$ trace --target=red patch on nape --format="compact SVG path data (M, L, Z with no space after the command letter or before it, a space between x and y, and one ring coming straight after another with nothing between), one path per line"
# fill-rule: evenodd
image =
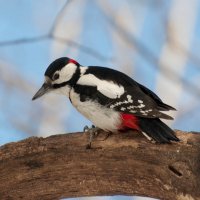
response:
M77 65L78 63L76 60L72 59L71 60L70 58L69 63L73 63Z
M139 130L138 119L137 117L131 114L127 114L123 113L121 115L122 123L120 129L123 129L121 130L128 128L132 129Z

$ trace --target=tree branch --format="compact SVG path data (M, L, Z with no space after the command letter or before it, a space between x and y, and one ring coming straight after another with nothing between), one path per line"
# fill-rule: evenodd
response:
M138 195L152 197L169 200L174 199L200 199L200 192L199 188L200 184L200 135L193 133L184 133L178 130L176 133L183 142L163 145L152 144L141 135L135 132L111 135L107 140L103 141L101 137L105 136L103 133L93 142L93 149L86 150L85 146L88 138L81 133L59 135L43 138L32 137L22 141L15 143L6 144L0 148L0 199L41 199L45 200L69 197L108 195Z

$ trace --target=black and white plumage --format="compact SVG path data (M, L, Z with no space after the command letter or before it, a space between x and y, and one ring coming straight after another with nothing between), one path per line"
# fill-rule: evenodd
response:
M175 110L174 108L162 102L162 100L153 92L144 86L138 83L125 74L115 70L103 67L94 66L86 67L82 66L74 60L64 57L56 60L50 64L45 73L45 81L43 85L33 98L33 100L49 92L56 92L68 96L71 102L76 109L92 122L95 126L108 132L113 132L121 130L132 129L140 131L149 138L153 138L156 142L167 143L171 141L179 141L179 139L175 136L174 131L161 121L159 118L168 119L174 119L161 111Z

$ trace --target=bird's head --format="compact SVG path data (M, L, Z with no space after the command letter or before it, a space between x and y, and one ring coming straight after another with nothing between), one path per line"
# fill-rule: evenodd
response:
M79 63L72 59L66 57L62 57L62 58L57 59L50 64L47 69L44 75L46 77L42 86L33 97L32 100L34 100L50 92L54 92L66 95L68 96L71 88L76 82L78 79L80 72L79 67Z

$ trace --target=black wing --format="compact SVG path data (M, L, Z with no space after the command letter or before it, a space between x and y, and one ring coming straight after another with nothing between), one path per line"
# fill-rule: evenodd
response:
M118 71L112 69L100 67L90 67L83 76L89 75L91 74L102 81L103 81L103 87L99 87L97 82L95 85L95 81L91 82L87 81L87 85L82 85L76 84L75 91L79 93L81 101L91 100L96 101L102 105L120 112L129 113L133 114L137 116L151 118L158 118L173 119L173 118L159 111L163 111L174 110L174 108L163 103L159 97L154 93L150 90L144 86L138 83L126 75ZM118 95L118 91L112 90L116 87L123 87L124 91L122 95ZM106 80L109 84L104 84ZM114 87L111 87L113 83Z

